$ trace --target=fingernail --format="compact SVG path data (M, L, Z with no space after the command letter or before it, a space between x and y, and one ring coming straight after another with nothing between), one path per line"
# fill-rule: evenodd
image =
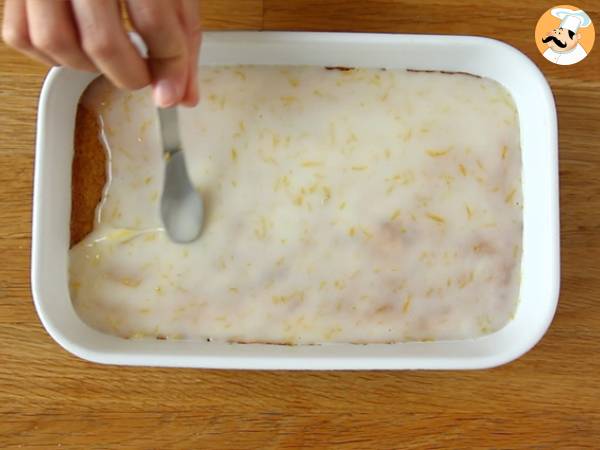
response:
M175 84L169 80L160 80L156 85L154 91L154 96L156 104L160 107L168 107L172 106L179 100L177 90Z

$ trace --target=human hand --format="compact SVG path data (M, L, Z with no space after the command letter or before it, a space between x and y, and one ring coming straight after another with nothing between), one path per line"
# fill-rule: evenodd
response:
M51 65L61 65L85 71L100 71L119 88L138 89L151 84L155 101L158 106L166 107L181 103L188 106L196 105L199 98L197 83L197 62L201 36L198 14L198 0L124 0L133 27L143 38L148 49L148 59L143 59L128 37L121 16L118 0L6 0L2 33L3 40L9 45L42 62Z

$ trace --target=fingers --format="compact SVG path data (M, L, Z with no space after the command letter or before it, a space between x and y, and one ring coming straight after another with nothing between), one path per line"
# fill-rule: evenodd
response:
M198 71L198 61L202 35L200 26L198 6L198 0L182 0L180 15L180 19L184 26L188 41L189 55L189 64L188 79L185 92L181 102L187 106L194 106L199 102L198 81L197 77Z
M197 67L201 36L198 12L198 0L127 0L126 4L132 23L147 45L149 56L148 60L144 60L130 41L122 23L118 0L5 0L2 38L9 45L32 57L50 65L59 64L83 70L100 70L119 88L138 89L152 82L156 104L165 107L181 103L192 107L198 102Z
M155 102L162 107L167 107L177 104L183 99L188 82L189 62L189 52L187 35L177 13L177 9L171 1L141 0L127 0L127 7L129 16L136 30L143 38L148 48L148 60L154 91Z
M78 34L69 2L63 1L27 0L26 4L28 29L30 41L36 49L60 64L81 70L96 71L95 66L80 47Z
M4 11L4 18L2 30L2 38L5 43L36 60L48 65L56 65L56 61L40 52L34 48L29 36L29 30L27 20L26 2L23 0L6 0Z
M122 23L117 0L72 0L72 5L79 32L82 48L95 65L101 71L117 86L121 88L136 89L142 88L150 83L150 75L146 63L130 41L125 31Z

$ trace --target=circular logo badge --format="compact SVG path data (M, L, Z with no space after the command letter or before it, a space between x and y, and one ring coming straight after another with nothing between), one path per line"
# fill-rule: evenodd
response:
M548 10L539 18L535 31L535 42L540 53L550 62L560 65L570 65L575 64L585 59L592 49L595 37L594 26L591 19L587 13L577 7L569 5L559 5Z

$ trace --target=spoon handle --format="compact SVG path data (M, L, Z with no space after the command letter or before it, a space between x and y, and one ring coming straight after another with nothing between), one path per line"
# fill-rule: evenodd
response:
M166 157L168 154L169 156L181 150L181 145L178 114L177 106L170 108L158 108L158 112L163 146L163 151Z

